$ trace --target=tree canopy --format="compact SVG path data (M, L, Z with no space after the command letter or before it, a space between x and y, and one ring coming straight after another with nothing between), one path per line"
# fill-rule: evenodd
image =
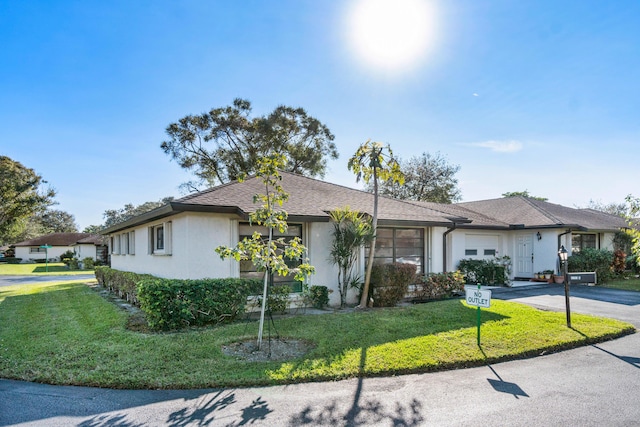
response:
M52 187L41 188L46 182L33 170L6 156L0 156L0 244L12 243L22 233L29 222L29 218L36 214L43 213L50 206L54 204L55 191Z
M93 231L108 227L125 221L129 219L165 205L173 200L173 197L167 197L155 202L146 202L136 206L130 203L125 205L123 208L106 210L103 215L105 222L103 226L97 226L93 225L86 228Z
M198 115L188 115L165 128L169 139L161 143L161 149L183 168L194 173L196 180L182 185L193 191L203 184L209 185L222 184L258 172L258 159L273 154L281 154L285 156L287 163L285 171L313 177L323 177L326 170L327 158L334 159L338 158L338 153L334 142L334 136L327 127L314 117L309 116L305 110L282 105L275 108L270 114L263 116L251 117L252 108L249 100L236 98L231 106L216 108Z
M452 165L438 152L434 156L425 152L418 156L414 156L407 160L397 159L401 171L405 177L405 183L401 185L394 181L379 182L379 190L380 194L398 199L435 202L440 203L453 203L461 200L461 193L458 187L458 181L455 175L460 169L460 165ZM373 192L373 183L369 182L365 188L368 192Z
M506 198L511 197L518 197L520 196L529 198L541 201L548 201L548 198L536 196L533 196L529 194L528 189L523 191L506 192L502 194L502 197Z

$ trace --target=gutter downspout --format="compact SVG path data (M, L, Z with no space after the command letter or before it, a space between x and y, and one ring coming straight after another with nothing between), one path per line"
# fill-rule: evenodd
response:
M452 227L450 227L447 231L443 233L443 272L447 273L447 236L456 229L456 223L454 222Z

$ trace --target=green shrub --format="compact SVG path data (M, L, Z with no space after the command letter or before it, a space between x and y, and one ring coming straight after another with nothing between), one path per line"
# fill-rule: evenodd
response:
M483 284L495 284L502 285L508 283L510 272L510 261L509 257L503 257L490 260L464 259L459 262L458 269L464 276L465 283L472 284L480 283Z
M75 253L71 250L69 250L60 255L60 261L68 265L70 260L75 258Z
M289 305L291 289L288 285L278 285L274 286L271 286L270 291L267 298L267 310L273 313L285 314ZM261 297L257 299L261 302Z
M23 258L9 257L5 257L4 260L9 264L17 264L21 263L22 259Z
M84 268L85 269L94 269L94 263L95 265L94 259L90 257L87 257L82 260Z
M78 270L79 268L79 261L75 258L70 258L72 259L68 259L66 263L71 270Z
M323 286L313 285L303 292L303 297L306 305L309 305L315 308L320 309L324 308L329 302L329 291L327 287Z
M148 325L153 329L166 330L172 330L192 326L197 326L217 323L234 320L244 312L248 296L258 292L261 285L260 281L249 279L236 279L236 278L191 280L163 279L151 277L143 279L138 283L137 290L141 308L145 312Z
M597 281L601 284L609 281L614 278L614 274L612 266L614 256L612 251L604 249L586 248L574 254L568 258L568 268L569 272L590 272L595 271L597 275Z
M106 266L98 266L94 268L97 281L103 286L119 297L125 299L129 302L135 305L139 305L137 290L137 283L145 279L154 278L154 276L116 270Z
M371 274L369 299L373 298L373 305L376 307L393 307L404 298L408 291L408 286L415 281L416 271L416 266L412 264L394 263L388 264L374 265Z
M454 272L440 273L432 273L425 276L420 276L415 284L414 299L422 301L431 300L436 300L450 297L457 293L464 292L464 279L463 274L459 271Z

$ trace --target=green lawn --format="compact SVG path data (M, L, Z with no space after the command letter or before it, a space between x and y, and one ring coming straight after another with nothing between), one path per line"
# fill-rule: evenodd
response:
M566 327L564 314L537 310L521 304L494 300L491 308L482 311L482 352L476 345L476 309L467 306L459 299L391 309L378 309L364 312L305 315L276 319L275 324L281 336L311 341L315 346L305 357L285 362L247 362L223 355L221 345L256 336L257 322L243 322L222 326L171 333L141 333L126 329L128 315L85 284L59 282L0 288L0 377L48 383L124 388L193 388L249 386L428 371L474 366L579 346L612 338L635 331L632 325L615 320L572 314L573 330Z
M608 283L602 285L603 287L610 288L620 289L621 290L636 291L640 292L640 278L631 278L627 279L621 279L613 280Z
M27 264L16 264L0 263L0 275L66 275L85 274L92 273L94 270L69 270L67 266L63 263L49 263L47 269L47 265L43 263Z

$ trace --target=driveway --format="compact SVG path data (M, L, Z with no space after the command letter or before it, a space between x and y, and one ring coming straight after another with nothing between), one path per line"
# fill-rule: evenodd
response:
M638 386L640 382L640 334L636 333L610 342L538 357L463 370L382 378L355 379L342 381L244 389L224 389L177 391L133 391L51 386L0 379L0 425L76 426L140 426L144 425L219 426L263 425L268 426L326 426L343 425L420 426L424 425L463 426L493 425L498 426L639 426L640 411ZM572 307L575 312L589 312L630 321L640 328L640 294L595 288L577 287L572 290ZM562 286L548 285L528 288L494 290L493 297L527 303L546 309L564 309Z

